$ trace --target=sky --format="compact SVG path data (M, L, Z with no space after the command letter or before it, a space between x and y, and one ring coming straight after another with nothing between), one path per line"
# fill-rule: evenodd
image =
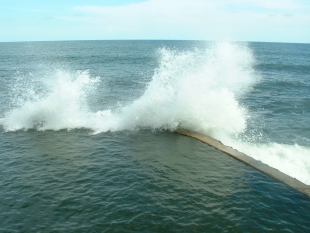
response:
M0 0L0 42L21 41L48 41L71 40L129 40L133 39L150 40L215 40L243 41L281 42L310 43L310 0L100 0L53 0L49 1L27 0Z

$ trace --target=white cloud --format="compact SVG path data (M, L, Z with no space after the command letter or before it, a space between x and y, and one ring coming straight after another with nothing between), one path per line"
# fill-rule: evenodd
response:
M300 9L302 6L300 2L295 0L256 0L244 1L245 2L252 2L257 6L262 7L268 9L287 10L293 10Z
M298 34L301 36L309 35L310 21L310 16L309 11L305 12L305 8L309 10L309 6L303 6L301 0L283 0L279 1L265 0L167 0L149 0L144 2L120 6L102 7L104 6L78 6L73 9L80 14L76 16L64 17L60 19L96 24L96 29L102 31L102 36L109 36L120 37L119 39L129 38L146 39L206 39L215 40L222 39L245 40L268 40L277 41L292 38L289 40L298 40ZM299 40L306 40L304 37Z

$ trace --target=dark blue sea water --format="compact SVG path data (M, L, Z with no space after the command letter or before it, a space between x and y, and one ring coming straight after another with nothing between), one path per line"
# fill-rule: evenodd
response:
M180 128L207 134L309 185L310 177L310 44L213 42L195 41L70 41L64 42L42 42L0 43L0 232L306 232L310 231L310 198L297 191L197 140L173 132Z

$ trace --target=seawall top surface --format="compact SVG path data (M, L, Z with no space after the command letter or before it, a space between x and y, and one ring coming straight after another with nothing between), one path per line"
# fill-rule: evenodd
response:
M201 134L184 130L179 129L174 132L184 135L195 138L211 146L216 148L230 156L248 165L253 167L270 176L301 192L310 197L310 186L303 183L298 180L287 175L276 169L269 166L265 164L260 161L256 160L249 156L231 147L225 145L218 140L215 139L206 135Z

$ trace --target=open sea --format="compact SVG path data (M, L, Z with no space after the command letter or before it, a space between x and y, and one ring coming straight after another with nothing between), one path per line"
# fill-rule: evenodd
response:
M305 183L310 185L310 44L185 41L65 41L61 42L32 42L0 43L0 232L295 232L310 232L310 198L305 195L262 173L195 139L175 133L175 129L184 129L209 135L236 149Z

